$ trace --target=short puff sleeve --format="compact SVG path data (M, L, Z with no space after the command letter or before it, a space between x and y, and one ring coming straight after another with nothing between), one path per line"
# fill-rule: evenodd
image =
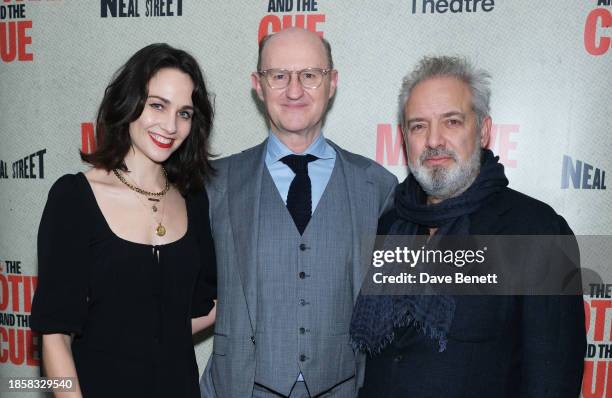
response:
M203 316L208 314L214 306L213 300L217 297L216 263L215 250L210 226L209 207L208 198L205 189L200 192L189 196L188 199L193 210L191 213L195 215L194 226L197 234L198 248L200 252L201 266L193 295L192 308L192 318Z
M31 328L43 334L60 333L81 333L87 316L88 302L89 235L85 217L86 201L84 186L87 182L83 174L78 175L66 175L57 180L50 190L39 227L37 244L38 252L38 283L32 305Z

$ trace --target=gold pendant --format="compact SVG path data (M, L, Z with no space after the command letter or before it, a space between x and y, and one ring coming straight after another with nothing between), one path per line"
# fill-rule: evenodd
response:
M164 236L166 234L166 230L164 226L160 223L159 224L156 229L156 232L159 237Z

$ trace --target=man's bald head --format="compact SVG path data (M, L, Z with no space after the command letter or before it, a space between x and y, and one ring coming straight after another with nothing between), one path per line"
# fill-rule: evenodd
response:
M332 57L331 46L328 41L316 34L305 29L299 28L288 28L276 33L270 34L266 36L260 41L259 46L257 66L257 71L261 71L264 51L271 41L278 40L295 40L298 44L300 40L315 40L320 43L328 61L327 69L333 69L333 61Z
M279 137L295 140L297 136L301 141L310 143L319 135L324 116L337 85L338 72L330 67L331 59L324 41L316 34L303 29L294 28L284 30L268 37L261 45L258 71L251 74L252 86L266 109L271 131ZM275 78L279 76L288 84L276 88L276 81L269 81L270 76ZM318 82L312 86L303 84L303 79L314 79ZM307 149L300 146L301 150Z

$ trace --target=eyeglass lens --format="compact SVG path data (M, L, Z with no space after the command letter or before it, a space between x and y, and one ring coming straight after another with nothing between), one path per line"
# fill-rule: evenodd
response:
M277 69L269 69L265 75L271 88L284 88L288 86L292 77L293 73L292 71ZM303 87L308 88L317 88L321 84L324 73L323 70L317 69L306 69L301 71L297 71L299 80Z

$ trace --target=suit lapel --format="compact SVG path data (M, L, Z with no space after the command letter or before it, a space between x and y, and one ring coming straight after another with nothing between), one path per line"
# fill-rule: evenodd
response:
M340 160L345 179L348 201L348 205L351 216L351 230L353 245L352 249L353 267L353 281L352 279L353 300L356 300L361 285L366 272L366 262L361 260L370 258L367 252L371 249L367 243L371 238L371 234L376 234L376 228L368 225L373 220L367 215L373 210L369 208L374 206L378 212L378 204L375 189L375 185L367 171L370 163L360 157L351 154L345 151L329 140L326 141L336 150L337 156L337 160Z
M237 260L239 274L248 309L252 331L254 334L256 329L257 285L257 249L259 233L259 218L262 176L265 165L266 144L267 139L263 143L232 158L228 172L228 200L229 212Z

